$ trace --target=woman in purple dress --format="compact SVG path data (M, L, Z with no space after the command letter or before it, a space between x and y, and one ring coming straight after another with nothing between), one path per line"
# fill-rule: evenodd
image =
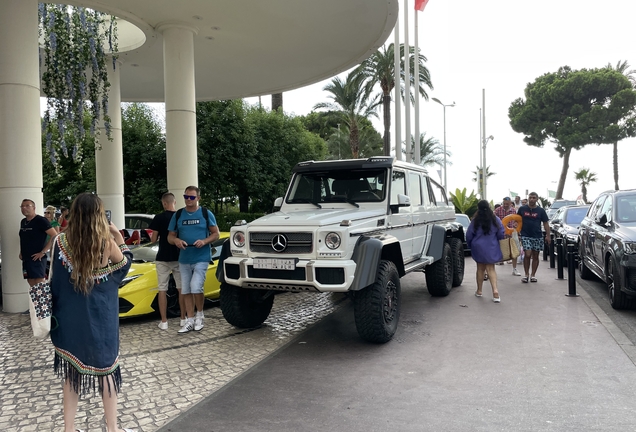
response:
M500 302L500 298L497 286L497 276L494 263L502 261L503 257L498 241L504 238L504 228L500 220L495 215L491 209L489 204L485 199L478 202L478 209L470 225L467 230L466 237L467 243L471 251L472 257L477 264L476 278L477 280L477 290L474 294L478 297L482 297L482 288L486 270L492 287L493 295L493 300L496 304Z

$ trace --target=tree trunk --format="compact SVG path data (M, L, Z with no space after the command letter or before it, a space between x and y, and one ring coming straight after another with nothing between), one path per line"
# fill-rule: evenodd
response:
M391 101L390 94L383 94L383 105L384 127L384 134L383 138L384 146L384 156L390 156L391 152L390 132L391 120Z
M350 126L350 140L349 140L353 158L356 159L359 157L359 131L357 122L353 121Z
M280 107L281 113L283 110L283 93L278 93L276 94L272 94L271 99L272 111L277 111Z
M565 183L569 169L569 159L572 149L568 147L566 151L563 156L563 162L562 169L557 189L555 199L563 199L563 192Z
M587 196L587 189L585 183L583 183L581 187L582 187L582 198L584 202L585 203L587 204L588 203Z
M613 163L615 190L621 190L619 189L618 180L618 169L617 146L617 142L613 142Z
M248 213L249 211L249 194L247 193L239 193L239 211L244 213Z

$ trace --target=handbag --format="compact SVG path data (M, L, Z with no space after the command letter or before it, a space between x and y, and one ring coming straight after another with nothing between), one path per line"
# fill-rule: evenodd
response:
M502 261L506 261L510 260L515 259L520 255L519 249L516 242L511 238L506 238L499 241L500 248L503 256Z
M52 312L52 295L50 283L52 278L54 254L56 239L54 239L51 251L51 265L49 271L48 280L35 284L29 288L29 308L31 324L34 337L38 339L42 339L47 337L51 330Z

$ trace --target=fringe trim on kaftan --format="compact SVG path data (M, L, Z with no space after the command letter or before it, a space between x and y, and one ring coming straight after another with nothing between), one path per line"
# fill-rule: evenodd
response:
M56 347L55 350L54 369L57 376L69 381L74 391L82 396L91 393L95 393L96 387L100 396L103 395L105 381L110 395L112 394L111 381L106 379L107 376L112 376L112 380L115 393L119 393L121 389L122 381L120 366L117 358L112 366L104 368L98 368L85 365L69 352Z

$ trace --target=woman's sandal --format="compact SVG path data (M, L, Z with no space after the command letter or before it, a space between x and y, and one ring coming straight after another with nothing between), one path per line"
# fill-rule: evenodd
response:
M477 297L482 297L482 294L477 292L476 290L475 295Z
M537 282L537 278L535 277L531 277L530 280L530 282L535 283Z
M527 276L525 278L524 276L521 280L522 283L528 283L529 279Z

